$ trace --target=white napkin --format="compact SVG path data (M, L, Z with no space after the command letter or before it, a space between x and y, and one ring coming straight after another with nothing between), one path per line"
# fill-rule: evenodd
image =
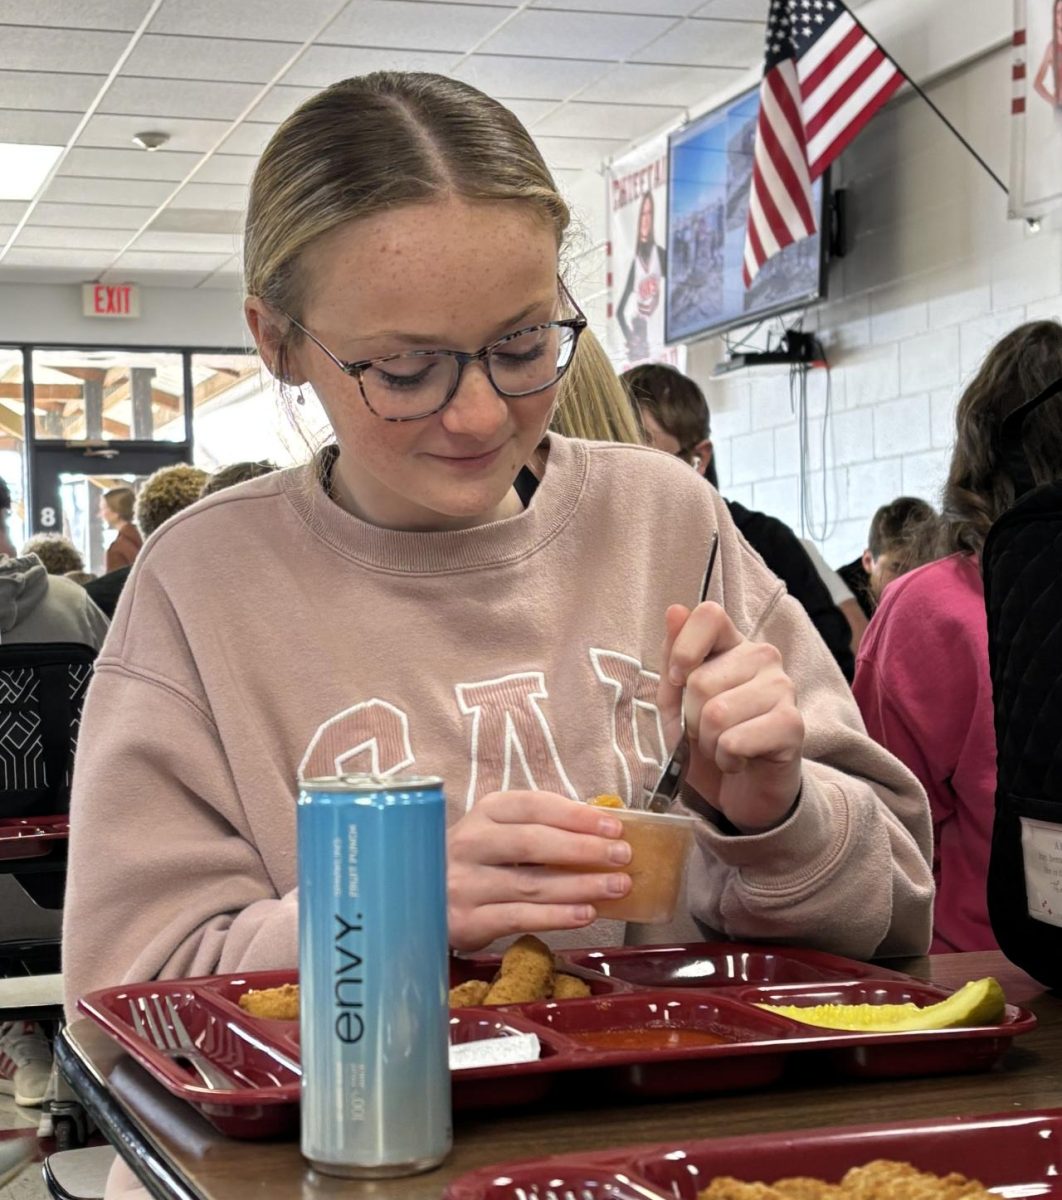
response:
M460 1070L488 1066L535 1061L540 1058L540 1042L536 1035L529 1033L495 1037L459 1044L451 1044L449 1050L449 1065L451 1070Z

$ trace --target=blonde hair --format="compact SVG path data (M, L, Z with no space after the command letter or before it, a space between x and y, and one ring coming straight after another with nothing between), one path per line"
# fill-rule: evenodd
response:
M558 403L550 428L564 436L603 441L629 442L643 445L645 440L640 422L629 396L599 340L586 328L581 336L576 356L560 387Z
M471 201L524 203L553 231L560 251L571 220L570 211L530 134L511 111L469 84L433 73L381 71L337 82L309 99L278 128L263 153L251 183L244 242L245 290L278 312L302 319L307 282L300 268L301 255L316 239L348 222L402 206L455 195ZM572 428L608 428L602 418L616 403L593 393L610 388L616 374L592 336L584 333L561 391L560 408L572 410ZM302 334L290 323L278 341L271 372L284 384L290 351Z
M141 486L137 495L136 506L137 525L146 538L167 520L200 498L201 490L209 475L205 471L187 464L177 464L161 468L148 477Z

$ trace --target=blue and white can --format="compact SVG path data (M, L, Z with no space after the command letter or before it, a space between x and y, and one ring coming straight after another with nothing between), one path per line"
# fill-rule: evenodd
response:
M451 1100L449 1064L448 955L445 871L445 802L440 778L345 776L304 781L298 803L299 923L302 1153L321 1173L357 1178L394 1177L431 1169L445 1158L452 1145Z

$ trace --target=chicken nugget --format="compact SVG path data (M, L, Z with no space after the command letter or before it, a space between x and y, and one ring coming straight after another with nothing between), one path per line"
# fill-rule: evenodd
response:
M278 987L263 989L252 989L239 996L238 1001L240 1007L251 1016L262 1019L288 1020L293 1021L299 1019L299 984L285 984Z
M841 1189L836 1185L827 1183L819 1179L808 1177L791 1177L775 1181L774 1190L787 1200L838 1200L842 1195Z
M484 1001L491 986L487 981L471 979L450 989L449 994L449 1007L458 1008L481 1005Z
M554 966L552 953L542 941L532 935L523 935L512 944L503 955L500 975L490 989L483 1003L490 1005L526 1003L548 997L553 984Z
M555 976L553 983L551 998L555 1000L579 998L585 998L591 996L591 990L587 982L574 976L561 973Z
M697 1200L778 1200L778 1194L769 1186L760 1182L747 1182L725 1176L720 1176L712 1179L708 1187L700 1192Z

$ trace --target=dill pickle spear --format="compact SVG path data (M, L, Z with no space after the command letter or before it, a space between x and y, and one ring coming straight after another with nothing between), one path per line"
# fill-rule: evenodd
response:
M826 1004L810 1006L758 1004L758 1007L805 1024L834 1029L877 1032L914 1031L980 1026L1000 1023L1004 1015L1005 996L998 982L991 976L966 984L945 1000L923 1007L911 1003L893 1004Z

